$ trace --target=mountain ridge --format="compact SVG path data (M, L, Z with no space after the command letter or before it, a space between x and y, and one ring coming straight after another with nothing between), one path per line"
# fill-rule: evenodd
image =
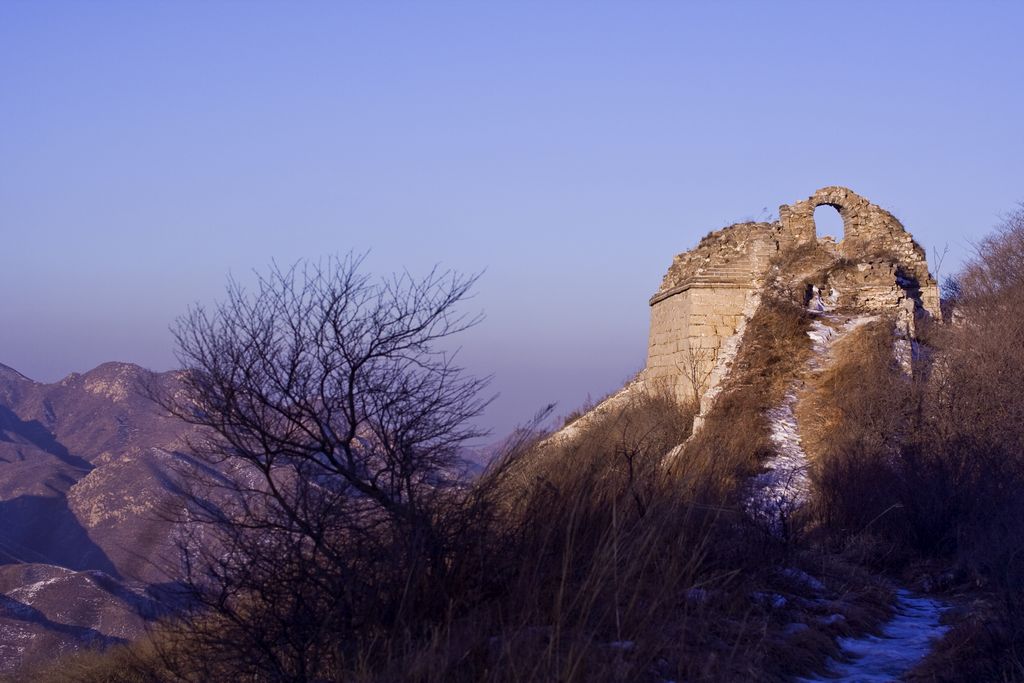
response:
M14 669L36 657L73 650L85 644L112 644L136 637L156 611L149 595L172 577L176 558L173 525L163 515L163 506L175 503L175 470L190 463L183 450L191 427L167 415L142 389L147 383L163 390L174 388L175 372L154 373L133 363L108 361L82 373L74 372L53 383L38 382L9 366L0 363L0 514L6 522L0 533L0 587L4 596L0 609L0 671Z

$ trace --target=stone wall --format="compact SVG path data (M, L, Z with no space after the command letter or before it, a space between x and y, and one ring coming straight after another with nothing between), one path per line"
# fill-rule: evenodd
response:
M697 384L697 397L709 388L712 382L711 374L727 342L735 333L742 319L750 286L696 284L654 303L651 308L651 324L647 362L644 377L650 387L671 391L680 399L695 398L694 383Z

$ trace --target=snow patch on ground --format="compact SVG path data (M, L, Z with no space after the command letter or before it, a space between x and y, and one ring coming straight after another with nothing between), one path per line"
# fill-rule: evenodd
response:
M57 576L22 586L17 587L9 591L9 596L27 604L31 604L33 600L40 591L48 586L55 584L64 580L75 573L72 571L59 566L53 568L61 570L61 574Z
M869 635L857 638L841 638L838 643L847 659L841 662L831 661L829 673L819 677L798 679L806 683L838 682L843 683L879 683L897 680L921 661L928 653L934 641L941 637L950 628L940 624L941 615L949 606L934 599L915 595L904 589L898 589L896 593L895 616L883 626L880 635Z
M748 513L757 520L763 523L776 534L781 534L786 520L794 509L806 502L809 486L809 479L807 474L808 462L800 441L794 409L797 397L795 388L791 388L780 405L768 411L767 416L770 422L770 438L776 448L776 454L765 463L765 471L755 476L751 485L752 490L747 502Z

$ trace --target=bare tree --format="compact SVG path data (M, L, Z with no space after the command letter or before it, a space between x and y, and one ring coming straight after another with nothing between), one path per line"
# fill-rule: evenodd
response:
M714 368L715 350L707 348L688 346L681 354L681 359L677 366L690 385L694 403L698 405L707 385Z
M949 251L949 245L947 241L944 246L944 249L940 252L937 248L933 246L932 255L932 267L934 274L936 280L941 282L943 278L941 274L942 268Z
M466 541L460 527L466 517L448 513L467 500L451 493L454 467L461 443L483 433L471 424L488 402L480 396L488 380L465 376L444 344L480 320L457 311L477 279L435 270L419 280L406 273L379 281L361 273L362 258L350 256L315 264L305 263L260 275L252 292L231 280L225 300L213 309L193 308L174 327L184 390L158 399L177 417L202 427L207 440L192 446L210 467L192 478L181 546L186 568L185 589L196 611L186 627L191 641L214 653L218 668L235 661L237 671L260 672L269 679L304 681L321 675L346 657L346 644L357 638L373 640L383 628L411 628L420 613L446 610L445 575L455 570L446 559L454 545ZM223 675L223 667L203 674Z

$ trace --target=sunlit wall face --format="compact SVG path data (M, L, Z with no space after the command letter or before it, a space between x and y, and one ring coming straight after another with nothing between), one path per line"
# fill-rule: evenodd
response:
M476 373L494 373L498 398L484 421L500 433L548 401L559 401L563 413L616 387L643 364L648 300L673 256L710 230L738 220L762 217L826 184L844 184L894 212L929 250L950 243L947 272L1023 193L1023 46L1018 35L1024 12L1020 3L927 3L850 4L754 3L397 5L388 4L2 3L0 15L0 361L45 381L116 358L160 369L174 365L167 325L192 302L215 300L229 271L244 280L252 267L339 252L371 250L367 266L382 273L405 267L420 273L437 262L465 271L486 270L473 304L488 320L463 338L463 362Z

